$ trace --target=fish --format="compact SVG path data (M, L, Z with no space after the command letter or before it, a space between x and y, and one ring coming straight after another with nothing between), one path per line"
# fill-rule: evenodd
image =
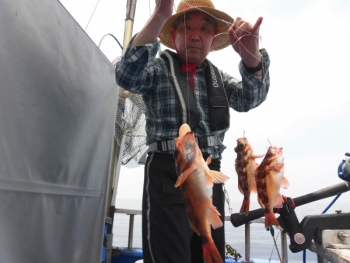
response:
M183 198L186 212L188 216L190 226L196 234L200 236L202 240L203 254L205 262L210 263L222 263L223 261L213 241L211 233L211 226L215 229L222 227L223 223L220 218L220 214L216 207L212 204L212 188L214 183L223 183L230 178L221 172L210 170L208 166L211 162L210 155L205 162L202 153L197 144L194 134L187 124L182 124L179 130L179 137L175 139L175 148L174 155L177 173L178 177L174 187L179 187Z
M244 195L244 198L240 209L240 213L244 213L248 216L250 205L250 198L251 192L256 193L257 191L255 179L255 174L256 170L259 165L255 160L264 156L265 155L254 155L254 152L246 137L241 138L237 139L237 145L234 149L237 154L235 162L235 166L236 172L238 176L238 188L240 192Z
M279 226L279 223L273 212L273 207L282 207L283 198L280 192L281 185L284 188L286 188L290 185L284 174L284 158L282 153L283 147L270 146L267 151L263 160L259 166L256 171L256 182L258 198L258 202L261 207L265 208L265 228L267 229L273 225Z

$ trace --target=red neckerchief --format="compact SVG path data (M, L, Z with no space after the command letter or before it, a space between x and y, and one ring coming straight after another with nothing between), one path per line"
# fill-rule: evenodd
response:
M193 94L194 91L194 87L196 75L196 64L192 62L183 61L182 68L182 73L184 74L188 72L190 73L190 75L188 81L189 86Z

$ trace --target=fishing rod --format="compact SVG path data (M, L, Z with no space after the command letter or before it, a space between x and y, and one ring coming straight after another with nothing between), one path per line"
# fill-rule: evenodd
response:
M303 205L312 202L330 197L346 192L350 190L350 186L348 182L344 182L328 187L312 193L292 199L290 198L285 198L284 203L291 202L295 207ZM231 214L231 222L234 227L238 227L248 222L255 220L264 216L265 210L264 208L254 210L250 211L248 215L244 214L237 213ZM274 213L279 213L281 210L281 208L274 208Z
M290 250L295 253L308 248L315 233L315 240L321 243L320 239L321 237L319 229L326 228L350 228L350 213L345 213L325 215L307 216L299 223L296 215L294 209L299 206L346 192L350 190L350 154L346 153L346 159L341 162L338 168L338 175L344 182L292 199L292 198L283 196L283 208L274 208L274 213L280 213L278 220L281 226L289 236L291 241L290 246ZM264 216L265 208L250 211L248 215L237 213L231 215L231 222L235 228L237 227Z

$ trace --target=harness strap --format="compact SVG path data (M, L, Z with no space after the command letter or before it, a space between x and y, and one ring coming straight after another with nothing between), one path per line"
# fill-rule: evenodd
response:
M174 140L162 140L164 141L159 141L155 142L150 145L149 146L148 151L162 151L160 152L174 151L175 149L175 144ZM224 146L220 139L218 137L214 136L204 136L202 137L196 137L196 141L200 149L201 148L213 146Z
M158 141L154 142L149 145L147 150L141 157L139 161L139 164L145 164L146 160L147 153L157 151L161 152L165 152L174 151L175 149L175 141L173 140L165 140L161 141ZM220 153L222 153L226 147L218 137L214 136L205 136L201 137L196 137L196 141L200 149L201 148L215 146L219 148Z
M175 150L175 141L173 140L164 140L162 141L157 141L153 143L149 146L149 150L150 152L150 148L156 148L152 151L159 151L164 152L171 151Z

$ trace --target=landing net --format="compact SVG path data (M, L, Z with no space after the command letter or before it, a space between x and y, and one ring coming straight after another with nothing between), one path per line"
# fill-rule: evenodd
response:
M141 96L136 94L131 93L127 91L120 87L119 90L118 104L116 116L115 129L115 137L116 141L120 148L122 152L122 158L121 162L124 166L132 168L133 167L140 166L138 162L140 158L147 149L146 144L145 119L145 105ZM123 135L125 139L124 145L122 145Z

